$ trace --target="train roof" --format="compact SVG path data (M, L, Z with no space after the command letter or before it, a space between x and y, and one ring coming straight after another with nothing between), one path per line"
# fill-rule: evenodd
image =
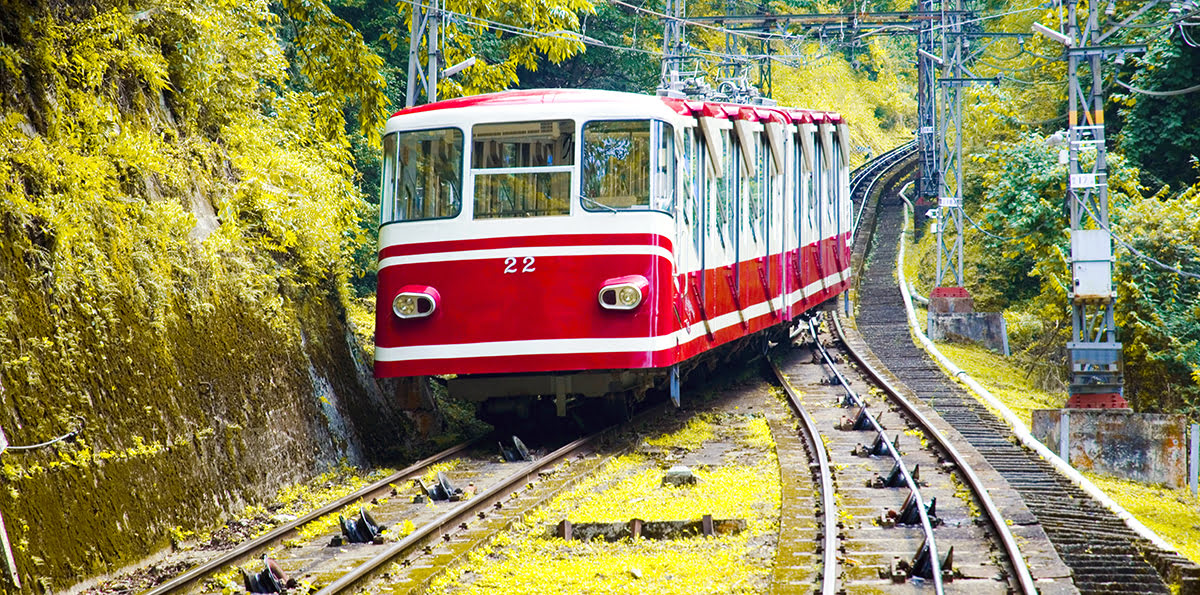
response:
M631 93L601 90L577 89L523 89L460 97L399 110L393 116L403 116L451 109L474 108L508 108L535 105L554 105L558 107L568 107L563 104L602 103L619 103L626 106L643 102L648 108L664 105L679 115L697 117L701 116L759 121L775 121L781 123L827 123L836 124L845 123L845 119L836 112L785 107L741 104L687 99L667 98Z

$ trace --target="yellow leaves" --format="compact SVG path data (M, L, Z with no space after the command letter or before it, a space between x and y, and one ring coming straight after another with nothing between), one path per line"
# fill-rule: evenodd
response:
M1084 473L1089 479L1145 525L1176 547L1180 553L1195 562L1200 563L1200 500L1185 488L1173 489L1089 473Z
M508 592L560 594L653 592L671 594L764 592L772 562L763 558L763 543L769 543L777 533L780 496L778 463L772 448L764 448L764 455L755 461L693 469L699 480L694 486L662 487L663 468L644 454L625 455L612 460L582 480L574 489L553 499L549 505L526 516L516 531L500 535L484 550L471 554L466 566L435 578L431 593L483 593ZM693 520L710 513L716 518L746 518L748 529L740 534L661 541L627 540L615 543L571 541L545 537L545 528L567 517L574 522L623 522L635 517L645 520ZM727 415L694 420L682 429L647 441L653 446L679 446L695 449L716 438L761 446L768 443L766 419L760 416Z
M685 450L693 450L697 448L704 442L712 438L714 434L712 423L712 416L707 414L700 414L693 417L684 428L676 432L647 440L651 446L668 447Z

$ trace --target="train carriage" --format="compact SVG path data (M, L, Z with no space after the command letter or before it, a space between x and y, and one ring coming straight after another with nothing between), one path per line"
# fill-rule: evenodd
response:
M635 398L723 348L785 329L796 317L832 300L849 286L850 207L846 125L838 113L677 99L592 90L523 90L460 98L402 110L389 119L384 139L375 366L377 376L451 375L450 390L481 403L486 413L525 415L536 402L550 403L561 416L572 402L586 397Z

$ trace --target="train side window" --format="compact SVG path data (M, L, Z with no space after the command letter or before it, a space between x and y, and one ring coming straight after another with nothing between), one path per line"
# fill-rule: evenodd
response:
M693 245L698 255L702 253L702 249L704 233L702 219L705 166L704 162L703 143L695 128L686 128L685 133L683 150L684 184L683 190L684 196L684 217L691 228Z
M732 130L722 130L720 133L723 146L723 178L713 181L716 189L715 204L715 219L714 224L718 233L718 237L723 248L732 243L736 251L738 219L738 205L740 201L741 177L741 161L739 144Z
M674 214L674 209L676 186L675 182L676 172L675 137L672 125L663 122L652 121L651 126L657 150L652 155L652 165L655 176L652 182L652 193L651 208Z
M825 196L826 204L825 209L827 218L827 222L831 224L832 229L839 229L832 226L838 219L837 204L838 171L840 167L839 158L839 148L836 136L831 143L831 158L827 168L821 172L825 177Z
M836 134L832 137L832 162L830 165L830 204L830 211L836 212L836 218L839 219L838 232L841 233L844 225L849 222L840 221L843 216L841 198L840 175L842 164L842 149L840 141Z
M472 129L472 172L474 176L474 215L475 219L567 215L570 211L571 176L574 169L574 121L569 120L510 122L477 124Z
M381 200L381 223L453 218L461 212L463 132L456 128L447 128L393 133L386 137L384 143L384 175Z
M651 207L651 124L649 120L625 120L621 121L592 121L585 124L583 130L583 143L581 197L584 207L590 211L611 211L619 209L643 209Z
M812 177L809 194L810 218L810 224L814 231L818 231L821 220L821 214L825 192L825 173L823 148L819 135L815 135L813 156L814 160Z

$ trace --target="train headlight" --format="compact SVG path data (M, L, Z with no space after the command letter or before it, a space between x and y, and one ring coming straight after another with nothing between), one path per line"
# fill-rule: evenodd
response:
M640 291L636 288L631 286L624 286L617 290L617 300L620 305L630 308L634 307L640 303L642 298Z
M434 288L427 286L415 286L411 285L402 287L392 304L393 313L398 317L404 319L421 318L430 316L436 311L440 301L440 296Z
M645 277L638 275L631 275L607 280L603 283L598 296L601 307L611 310L633 310L641 304L648 292L649 284Z

